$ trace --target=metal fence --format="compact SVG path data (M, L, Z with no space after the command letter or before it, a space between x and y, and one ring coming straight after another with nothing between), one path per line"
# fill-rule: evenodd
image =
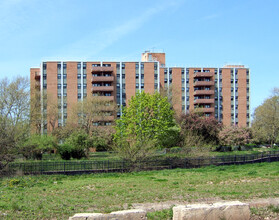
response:
M8 168L8 173L12 174L16 173L20 173L25 175L30 174L73 174L90 173L113 172L126 172L135 171L168 169L181 168L194 168L213 165L217 166L222 165L232 165L267 162L279 161L279 151L269 151L269 152L241 155L218 156L212 157L181 158L176 158L172 157L153 160L141 161L134 163L126 161L77 161L55 162L48 162L44 161L38 162L31 162L11 163Z

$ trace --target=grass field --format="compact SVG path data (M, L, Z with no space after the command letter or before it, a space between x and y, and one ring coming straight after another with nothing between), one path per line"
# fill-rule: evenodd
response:
M97 174L69 176L58 175L54 176L26 176L0 179L0 219L66 219L75 213L84 212L108 212L130 208L136 203L158 202L169 201L184 201L191 202L200 201L208 199L219 199L230 200L234 199L243 200L256 198L279 197L279 162L270 163L252 164L237 166L231 166L209 167L193 169L183 169L126 173ZM171 210L166 210L158 213L158 215L167 216ZM152 219L156 219L151 213L149 215ZM159 217L157 219L163 219Z

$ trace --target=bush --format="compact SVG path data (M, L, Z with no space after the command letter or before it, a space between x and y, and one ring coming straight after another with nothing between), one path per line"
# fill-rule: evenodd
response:
M72 146L68 144L62 144L57 147L57 151L61 157L62 159L66 160L70 160L72 156Z
M80 159L88 156L89 150L89 148L93 147L93 142L89 135L87 134L83 131L75 131L77 132L73 132L66 140L64 144L60 145L57 149L62 159L69 160L71 157L75 159Z
M34 159L41 160L42 158L43 153L48 152L52 150L56 147L56 144L54 138L51 136L44 135L40 135L34 134L36 135L32 135L19 149L19 152L27 159Z
M169 153L178 153L182 151L182 148L180 147L173 147L169 149Z

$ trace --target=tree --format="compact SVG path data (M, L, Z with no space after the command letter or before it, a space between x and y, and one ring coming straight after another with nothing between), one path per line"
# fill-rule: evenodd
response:
M158 92L152 95L144 92L141 92L132 97L129 103L128 107L124 108L122 117L116 121L114 140L115 144L113 149L123 158L132 161L141 160L147 157L158 147L162 147L164 143L171 137L170 135L174 130L178 130L174 120L174 113L166 97L163 98Z
M20 153L27 159L36 159L41 160L42 158L43 153L48 152L52 150L56 147L56 143L53 137L49 135L32 134L29 138L22 146L19 146Z
M73 105L72 111L70 117L67 121L67 123L71 126L76 125L80 128L82 129L88 134L92 133L92 131L94 131L96 127L92 122L105 121L106 118L114 115L116 109L114 101L106 100L106 97L100 96L88 96L87 98L82 101L79 101L74 107Z
M218 134L222 127L222 124L218 122L218 120L213 117L207 117L203 115L205 114L198 112L191 112L187 114L182 114L182 115L179 120L180 122L182 139L184 140L184 144L189 145L198 146L196 145L209 144L218 144Z
M76 159L80 159L84 157L88 157L89 150L92 146L93 148L93 142L89 135L82 130L79 130L74 132L66 139L65 144L66 146L70 146L70 153L72 157ZM62 157L62 154L61 155Z
M271 146L278 140L279 136L279 88L275 88L273 91L272 96L264 101L264 103L258 107L256 109L254 113L254 119L252 125L253 135L254 133L255 139L259 142L267 142L271 144Z
M0 172L13 160L15 155L17 152L16 148L19 144L24 142L28 135L29 131L29 122L28 118L29 114L29 82L28 78L21 77L17 77L11 81L7 79L2 79L0 82Z
M220 144L228 146L240 146L246 144L248 144L251 139L251 132L249 128L234 126L228 126L226 127L225 127L220 131L219 136Z
M30 121L31 133L40 134L41 132L41 125L42 121L41 114L41 95L39 90L34 90L32 93L31 91L30 109Z

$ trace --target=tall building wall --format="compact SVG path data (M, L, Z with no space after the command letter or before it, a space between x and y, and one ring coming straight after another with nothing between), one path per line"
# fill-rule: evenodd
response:
M51 106L54 102L58 104L59 116L55 126L63 126L66 122L71 110L75 104L88 96L96 95L103 96L108 100L114 101L118 107L117 117L121 117L122 107L128 105L128 101L139 91L144 91L150 93L157 91L163 92L171 98L173 106L177 114L186 113L197 108L207 116L213 116L226 125L249 126L250 118L250 92L249 88L250 80L250 74L249 69L238 65L225 66L221 68L211 67L165 67L165 53L147 53L142 54L142 62L76 61L54 61L43 62L40 68L30 68L31 91L40 91L42 96L41 101L43 108L41 109L42 119L42 133L52 129L53 125L49 125ZM46 95L51 98L47 103L43 97Z

